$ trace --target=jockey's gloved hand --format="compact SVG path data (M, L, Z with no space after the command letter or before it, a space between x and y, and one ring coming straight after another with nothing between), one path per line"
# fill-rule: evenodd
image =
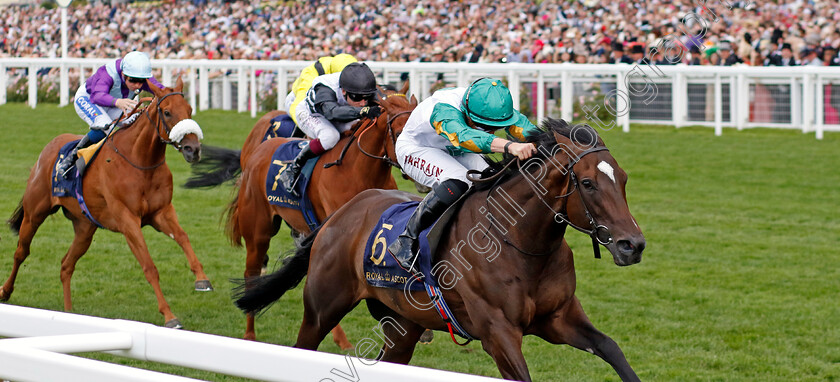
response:
M381 108L378 106L366 106L361 108L360 113L360 117L372 119L377 117L382 114L381 113Z

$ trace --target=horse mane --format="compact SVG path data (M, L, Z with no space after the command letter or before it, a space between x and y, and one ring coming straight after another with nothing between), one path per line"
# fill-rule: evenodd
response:
M568 138L579 147L593 148L606 146L600 138L595 129L585 124L572 125L562 119L545 118L538 131L526 136L526 142L535 144L538 150L531 158L547 159L546 153L551 153L557 144L554 133ZM508 155L498 162L488 155L483 156L489 166L481 172L481 178L488 178L503 171L505 172L497 182L474 182L475 190L485 190L508 180L514 175L519 173L518 169L507 165L516 160L516 156Z

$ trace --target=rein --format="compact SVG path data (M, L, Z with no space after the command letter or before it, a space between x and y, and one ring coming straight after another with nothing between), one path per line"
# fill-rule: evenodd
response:
M329 168L336 165L341 165L345 156L353 141L357 139L356 144L359 150L365 155L371 158L384 161L388 165L401 169L399 164L387 155L387 149L383 156L379 156L369 153L362 148L362 139L364 134L371 128L375 126L380 116L375 118L366 120L372 122L369 124L358 124L353 128L351 137L342 149L340 156L336 161L330 163L324 164L324 168ZM396 140L392 125L396 118L402 115L410 114L412 111L404 110L390 117L387 121L388 136L394 145ZM405 95L397 93L385 97L385 99L392 96L401 96L405 97ZM361 130L357 138L356 132Z
M172 95L181 95L183 98L183 93L179 92L173 92L165 95L158 100L155 106L157 110L157 117L158 123L153 122L147 107L140 113L144 113L151 124L155 126L155 130L159 138L162 143L171 145L179 151L182 149L179 144L170 140L164 139L160 131L160 127L163 126L166 131L168 136L171 130L171 128L163 121L160 104L166 98ZM134 163L117 148L113 141L112 134L109 134L106 138L112 149L129 164L133 167L140 170L151 170L161 166L165 163L165 156L159 163L149 166L140 166ZM135 105L135 111L139 105L139 102L137 107ZM130 128L133 124L129 126Z

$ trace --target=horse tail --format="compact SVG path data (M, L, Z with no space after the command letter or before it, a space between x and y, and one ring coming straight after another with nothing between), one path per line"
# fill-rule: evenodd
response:
M311 250L315 239L321 227L311 233L303 240L293 256L288 258L284 259L282 268L270 274L246 280L246 279L237 280L233 295L236 306L246 313L253 314L258 314L279 299L288 291L296 287L308 272Z
M228 181L236 179L241 172L240 159L241 151L206 145L201 148L202 154L202 159L192 165L192 175L184 185L185 188L206 188L218 186Z
M225 232L228 237L231 244L235 247L242 247L242 236L238 220L239 216L238 199L239 194L238 191L228 206L224 219L226 219Z
M24 215L23 204L22 206L22 199L17 207L8 221L7 221L11 229L16 235L19 234L23 219Z

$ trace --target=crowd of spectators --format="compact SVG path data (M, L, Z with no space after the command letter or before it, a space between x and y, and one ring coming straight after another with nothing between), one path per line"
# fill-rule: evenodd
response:
M835 1L802 0L764 1L635 0L618 2L602 0L489 1L485 0L358 0L352 1L320 0L277 2L212 2L192 1L141 2L114 5L97 2L72 4L69 10L69 57L118 57L132 50L144 50L154 58L209 59L306 60L344 52L356 55L359 59L376 61L591 63L650 62L662 65L681 63L692 65L837 65L840 42L840 16ZM0 57L60 57L60 11L37 4L6 7L0 14Z

